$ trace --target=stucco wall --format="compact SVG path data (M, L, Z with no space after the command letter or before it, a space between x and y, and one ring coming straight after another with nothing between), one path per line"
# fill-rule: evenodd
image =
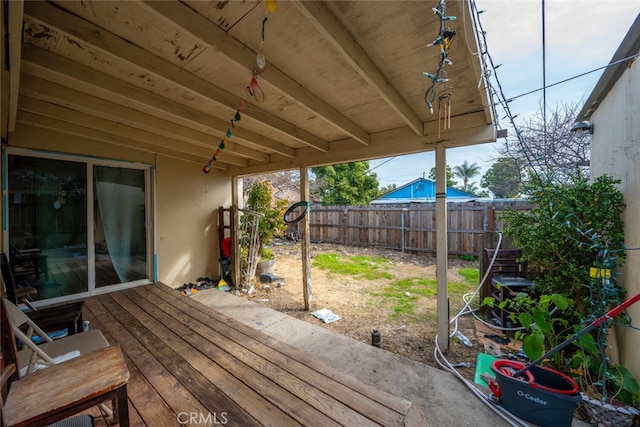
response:
M640 62L636 60L628 68L590 118L594 125L594 133L591 140L591 172L593 177L608 173L622 181L619 187L625 196L626 208L624 213L625 229L625 243L628 248L640 248L640 220L638 216L640 209ZM622 363L640 379L640 358L637 353L640 346L640 330L627 328L619 328L617 341ZM628 250L626 263L621 272L621 281L625 286L630 297L640 291L640 250ZM628 309L635 326L640 326L640 302Z
M16 132L9 134L9 146L27 148L120 160L140 162L154 166L155 221L157 264L157 272L158 280L175 287L203 276L218 277L217 209L220 205L229 206L231 202L231 180L216 170L207 175L202 173L202 165L191 163L110 144L106 144L70 135L18 124ZM0 209L0 221L2 213Z
M156 203L157 225L156 229L158 266L158 280L175 287L187 282L194 281L201 276L218 276L218 257L217 210L219 206L229 206L231 202L231 180L213 169L208 175L203 174L200 166L163 157L158 157L156 175Z

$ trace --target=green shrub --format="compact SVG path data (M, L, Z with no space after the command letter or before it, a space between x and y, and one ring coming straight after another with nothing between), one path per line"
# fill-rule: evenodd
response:
M571 313L573 320L578 322L590 317L590 268L600 266L603 253L616 254L615 259L609 257L607 268L614 269L624 263L624 230L621 215L625 207L622 193L614 186L620 182L605 174L592 181L577 173L570 184L552 184L544 182L534 177L526 188L534 207L528 211L508 211L503 214L507 224L505 234L513 237L515 245L521 252L521 261L526 261L528 268L536 274L535 283L540 293L559 294L573 298L576 303Z
M462 254L460 257L461 260L466 261L475 262L476 260L475 256L471 254Z
M262 214L259 220L258 227L258 233L260 241L260 247L262 247L262 254L265 254L264 245L269 245L275 237L283 235L286 229L286 225L284 221L284 213L286 212L288 201L284 200L280 200L274 201L272 197L273 189L269 181L264 180L262 181L256 181L248 192L247 203L247 207L251 210Z

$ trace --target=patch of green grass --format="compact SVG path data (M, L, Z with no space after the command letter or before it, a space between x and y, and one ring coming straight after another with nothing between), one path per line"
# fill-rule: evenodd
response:
M433 298L437 296L437 280L433 279L427 279L416 277L412 277L393 281L380 290L373 290L369 292L372 296L383 297L387 302L391 304L392 318L400 316L409 317L405 320L411 321L411 317L415 312L418 305L418 300L420 297ZM477 269L471 268L463 268L457 272L464 278L464 282L448 282L448 291L451 298L460 298L466 293L472 291L477 284L479 279L479 273Z
M392 317L404 316L413 314L417 307L419 297L434 297L437 293L437 280L414 277L394 280L388 284L379 291L371 291L372 296L379 296L383 297L385 301L391 304Z
M471 284L478 284L479 282L479 270L476 268L463 268L458 270L458 272L465 280Z
M313 266L327 271L332 274L353 276L370 280L386 279L377 286L371 286L367 291L370 297L367 302L368 307L381 303L388 304L392 313L391 318L402 317L404 322L418 321L417 316L413 316L417 309L420 298L433 298L437 296L437 280L414 277L398 279L389 271L395 264L391 261L381 257L359 255L350 257L342 256L337 253L323 253L314 257ZM463 282L448 282L448 290L450 297L460 299L462 295L473 290L479 281L479 271L474 268L462 268L457 271L463 278Z
M328 270L330 273L344 275L356 276L361 278L371 280L384 279L393 280L393 274L383 270L383 267L393 266L392 262L382 257L366 256L361 255L348 257L341 256L336 253L325 253L315 256L313 262L313 266L324 270Z

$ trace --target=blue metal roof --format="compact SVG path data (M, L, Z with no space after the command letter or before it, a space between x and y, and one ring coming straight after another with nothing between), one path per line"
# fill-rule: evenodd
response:
M405 201L409 200L418 202L428 200L434 200L436 195L436 185L434 180L423 178L419 178L380 197L374 200L382 200L387 201L401 199ZM448 187L447 186L446 193L447 198L463 198L467 199L476 197L476 196L454 188Z

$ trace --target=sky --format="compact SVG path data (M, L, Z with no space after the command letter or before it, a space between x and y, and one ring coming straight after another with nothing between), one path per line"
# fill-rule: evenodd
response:
M640 12L640 0L545 0L546 86L607 65ZM476 0L477 10L485 10L479 17L486 34L488 51L496 65L501 64L496 73L501 84L506 98L514 97L543 87L542 32L542 0ZM381 187L393 184L400 186L423 176L428 177L430 171L435 165L435 152L428 152L370 161L370 170L376 174ZM580 109L593 89L604 69L547 89L546 94L547 113L562 104L578 104ZM481 167L481 174L474 180L479 188L480 177L488 170L503 144L502 139L495 143L446 150L447 164L453 167L460 165L466 160ZM516 123L525 122L539 111L542 104L543 92L539 92L516 99L509 104L512 114L517 115ZM498 120L503 127L507 126L503 111L498 109ZM462 41L454 39L453 43Z

